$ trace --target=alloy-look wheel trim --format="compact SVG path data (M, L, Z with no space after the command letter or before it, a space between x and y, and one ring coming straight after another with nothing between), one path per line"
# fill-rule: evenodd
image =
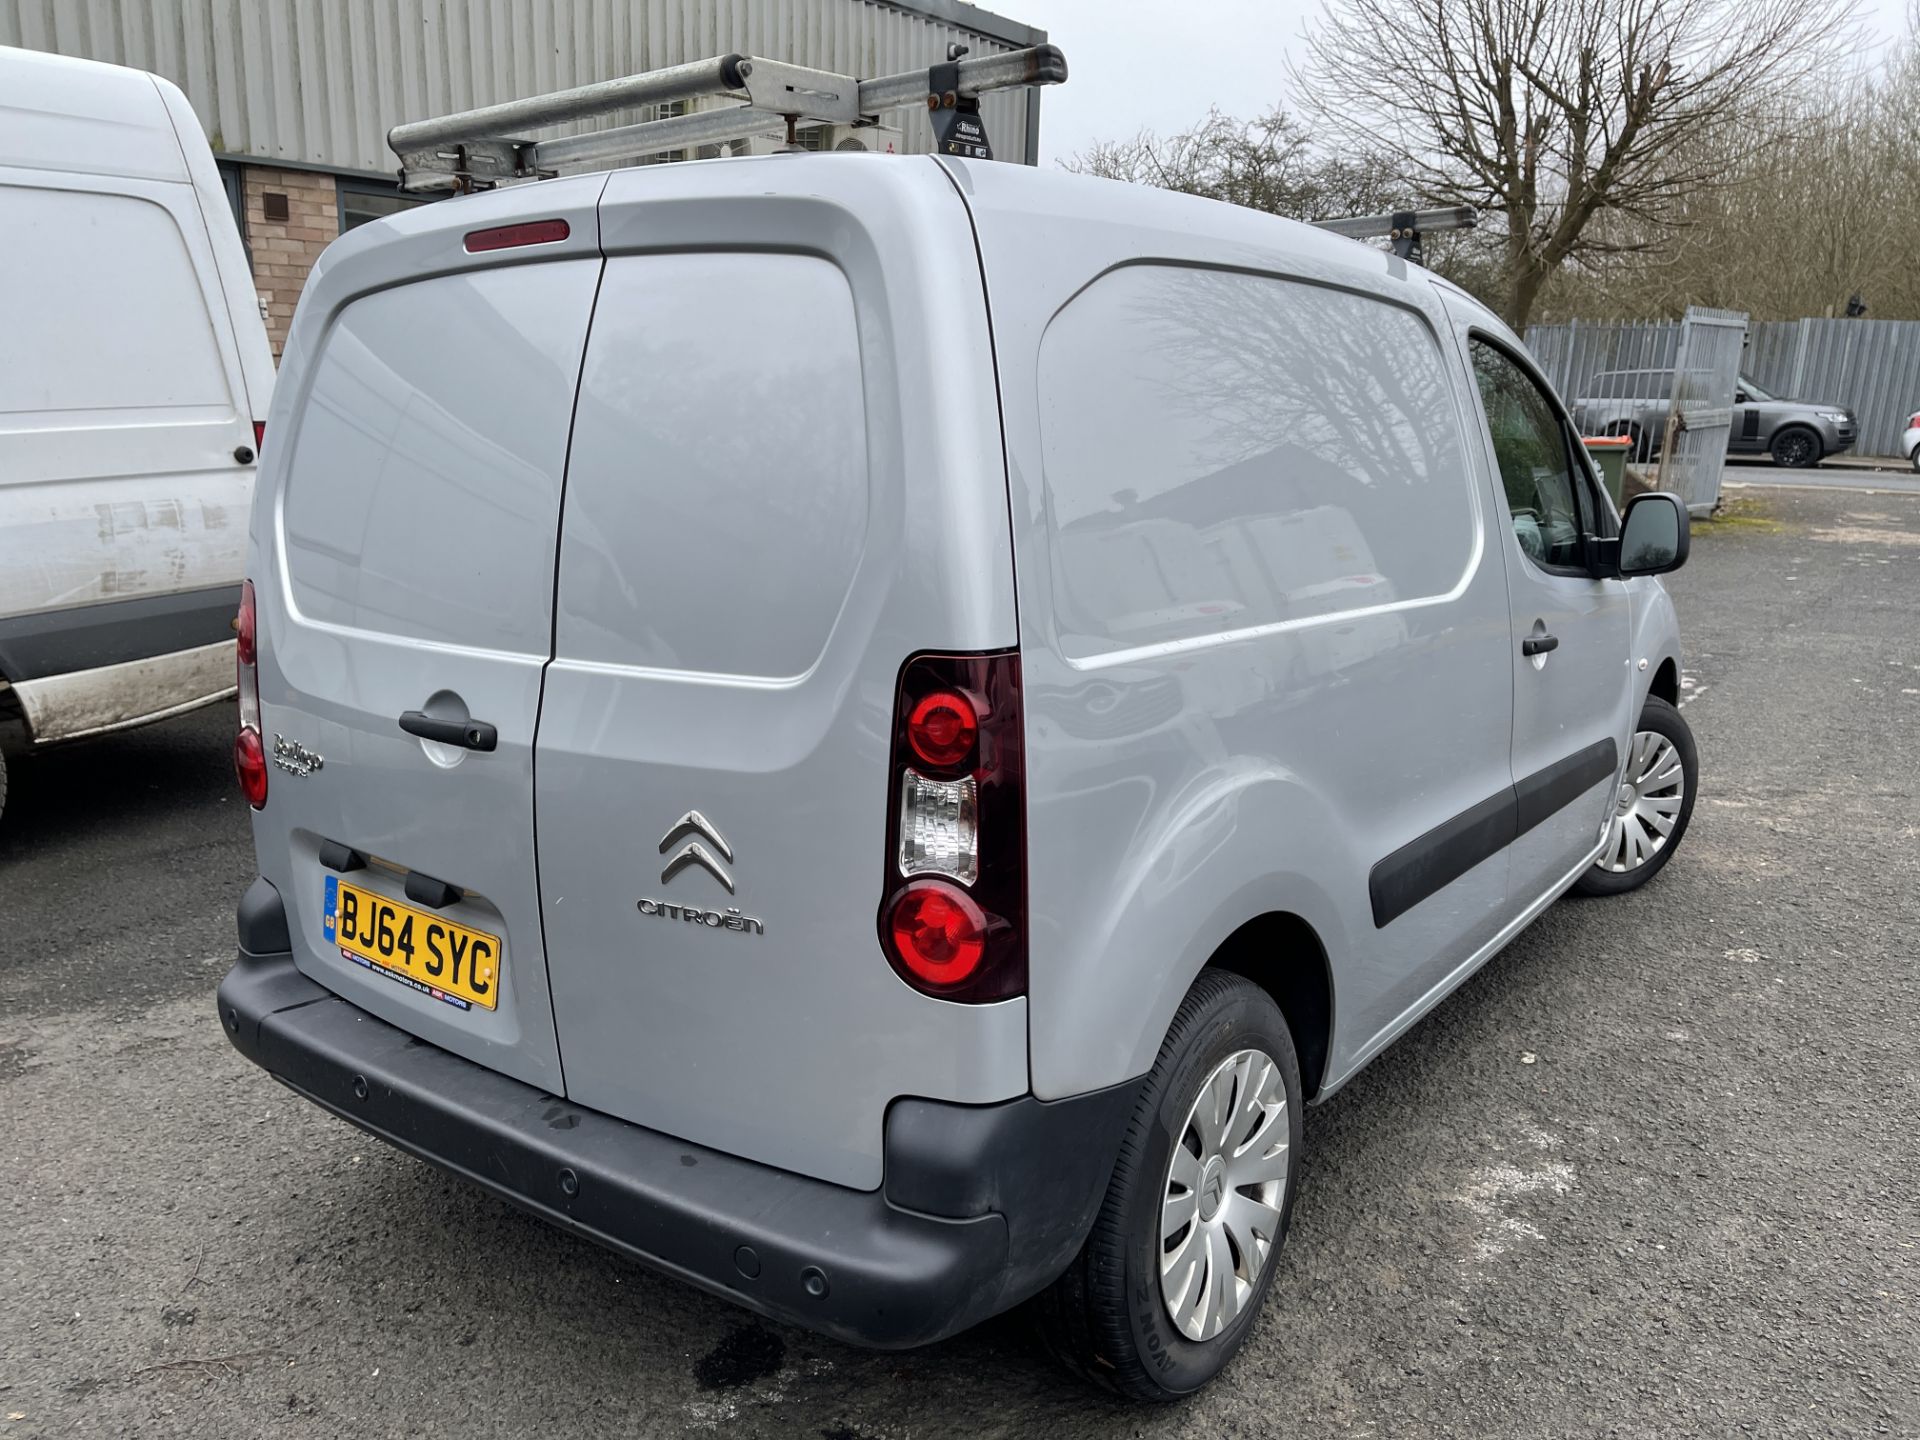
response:
M1635 734L1598 867L1618 875L1638 869L1659 854L1668 844L1684 804L1686 789L1685 770L1677 747L1664 734L1643 730Z
M1189 1341L1204 1342L1217 1337L1246 1307L1277 1243L1289 1163L1289 1128L1286 1093L1279 1065L1260 1049L1242 1049L1222 1060L1206 1078L1175 1142L1165 1181L1158 1235L1162 1297L1172 1323Z

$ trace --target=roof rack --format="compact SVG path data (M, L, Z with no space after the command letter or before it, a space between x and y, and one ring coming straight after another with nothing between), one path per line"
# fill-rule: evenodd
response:
M930 112L939 153L990 160L992 148L978 115L978 97L990 91L1060 83L1068 77L1065 58L1057 46L1044 45L965 60L965 46L950 45L945 63L871 81L737 53L396 126L388 132L388 144L401 161L400 185L407 190L469 190L513 179L551 177L560 166L639 157L692 146L748 138L785 125L789 144L800 122L869 126L888 109L925 106ZM544 140L516 138L516 132L600 117L629 107L723 96L743 103L615 128Z
M1316 227L1353 239L1388 238L1392 241L1392 254L1421 264L1421 234L1470 229L1477 225L1478 213L1472 206L1454 206L1420 211L1399 211L1382 214L1329 219L1312 222Z

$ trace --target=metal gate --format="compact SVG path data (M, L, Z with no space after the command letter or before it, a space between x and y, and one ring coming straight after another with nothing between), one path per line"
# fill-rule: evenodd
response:
M1718 503L1732 420L1732 408L1748 320L1746 313L1689 306L1680 327L1667 420L1659 457L1659 487L1679 494L1694 516L1709 515Z

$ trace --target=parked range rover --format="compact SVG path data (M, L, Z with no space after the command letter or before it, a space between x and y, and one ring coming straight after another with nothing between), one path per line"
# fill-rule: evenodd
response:
M1859 428L1852 410L1838 404L1787 400L1774 396L1743 375L1735 390L1728 454L1769 454L1778 465L1800 468L1816 465L1825 457L1844 452L1856 443ZM1625 435L1634 438L1636 458L1644 461L1660 450L1675 379L1673 370L1644 369L1598 372L1582 388L1585 394L1572 405L1575 424L1586 435Z
M1363 245L1275 217L1178 194L987 161L822 154L634 168L502 189L407 211L335 241L313 272L288 341L255 508L239 637L242 773L259 858L218 1009L236 1047L317 1105L560 1225L762 1313L870 1347L921 1346L1031 1299L1049 1343L1075 1370L1129 1396L1162 1401L1195 1391L1240 1347L1271 1287L1302 1170L1302 1106L1324 1101L1567 890L1614 895L1655 876L1685 836L1697 785L1673 606L1656 576L1687 558L1687 512L1664 493L1612 510L1560 404L1513 333L1459 289Z

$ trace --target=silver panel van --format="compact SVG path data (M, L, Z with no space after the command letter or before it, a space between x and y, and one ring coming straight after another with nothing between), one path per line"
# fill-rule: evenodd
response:
M1687 558L1687 513L1663 493L1615 513L1523 345L1477 302L1414 265L1306 226L1207 201L1064 174L947 158L776 155L580 175L427 205L342 236L316 267L287 344L255 506L239 635L240 739L259 862L218 1010L238 1049L314 1103L545 1218L761 1313L872 1347L921 1346L1031 1299L1051 1345L1082 1374L1145 1400L1189 1394L1228 1362L1268 1292L1301 1170L1301 1119L1568 889L1604 895L1645 883L1681 843L1697 788L1673 606L1656 576Z

